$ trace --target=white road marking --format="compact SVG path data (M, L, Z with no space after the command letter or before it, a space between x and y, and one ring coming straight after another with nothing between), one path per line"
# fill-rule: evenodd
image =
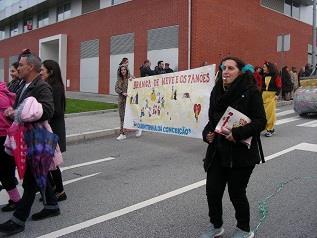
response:
M283 116L295 113L296 112L292 109L290 110L288 110L277 113L276 114L277 117L282 116Z
M299 144L298 144L296 149L300 150L313 152L317 152L317 144L303 143Z
M102 172L97 172L99 173L96 173L80 177L79 177L75 179L68 180L63 182L64 185L66 185L79 181L95 176L101 173ZM0 206L7 204L9 198L7 192L4 190L0 192ZM23 189L21 184L20 183L17 187L19 191L21 196L22 196L23 192Z
M312 121L301 124L295 126L309 127L317 127L317 120L314 120Z
M294 117L293 117L277 120L275 124L275 125L279 125L294 121L302 119L298 116Z
M101 223L111 219L119 217L132 212L146 207L184 193L200 187L205 185L206 181L205 179L200 181L184 187L175 190L153 198L147 200L125 208L103 215L71 226L67 227L61 229L38 237L39 238L53 238L58 237L72 233ZM280 156L289 152L297 149L302 150L306 150L314 152L317 152L317 144L301 143L266 157L265 158L267 161Z
M60 167L61 171L65 171L71 169L85 166L94 164L103 162L108 161L116 159L112 157L107 157L107 158L91 161L83 163L73 165L65 167L61 167L61 169Z

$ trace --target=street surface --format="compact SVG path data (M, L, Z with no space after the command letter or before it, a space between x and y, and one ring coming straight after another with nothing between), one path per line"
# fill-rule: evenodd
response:
M202 167L202 162L207 146L202 140L150 133L145 133L139 138L135 138L133 134L129 135L127 140L120 142L116 141L114 136L69 146L64 156L63 178L68 199L60 203L61 216L39 221L27 220L25 232L13 237L65 237L78 238L82 237L123 238L173 238L198 237L207 226L209 221L205 190L205 174ZM271 138L261 137L267 162L256 167L251 177L248 190L251 214L251 228L255 230L260 220L258 204L279 189L279 192L267 200L268 205L264 210L268 212L266 217L258 227L256 238L317 238L317 117L301 118L294 113L291 105L278 108L278 118L275 135ZM226 190L223 201L224 223L225 233L224 238L230 237L235 227L234 211ZM38 200L39 194L33 206L32 213L42 210L42 205ZM10 213L1 213L0 223L10 218ZM3 190L0 194L0 204L2 205L7 201Z

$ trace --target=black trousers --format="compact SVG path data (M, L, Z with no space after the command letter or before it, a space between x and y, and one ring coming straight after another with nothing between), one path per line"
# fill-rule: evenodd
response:
M222 216L223 212L222 207L222 200L226 184L228 184L228 190L230 199L235 209L235 215L237 222L237 227L245 231L250 232L250 212L249 203L246 194L246 189L252 172L255 166L236 168L222 167L220 162L215 161L215 163L211 166L207 172L207 179L206 188L209 211L210 222L214 225L215 228L219 228L222 226L223 222Z
M13 157L8 155L4 150L5 149L3 143L4 145L5 139L7 137L0 137L0 180L4 188L8 191L9 191L15 188L16 186L17 181L15 177L15 162Z
M32 175L31 171L30 166L27 166L23 182L23 186L24 190L23 195L14 213L13 214L12 220L17 223L23 226L25 221L26 221L30 214L31 208L33 204L36 194L39 190L33 175ZM55 194L52 189L52 188L48 178L47 180L47 184L45 192L46 199L46 203L44 204L44 208L49 209L57 209L59 208Z

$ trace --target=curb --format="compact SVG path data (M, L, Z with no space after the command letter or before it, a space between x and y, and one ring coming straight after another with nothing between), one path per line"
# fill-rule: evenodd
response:
M86 112L74 113L65 114L64 118L69 118L81 116L87 116L91 115L102 114L112 112L116 112L119 110L117 109L108 109L106 110L90 111Z
M283 101L278 101L277 103L277 107L289 105L292 105L293 104L293 100L287 101L285 101L281 100Z
M120 130L120 128L112 128L114 129L109 129L101 130L91 131L75 134L67 135L66 137L66 141L67 145L86 141L103 137L113 135L118 134Z

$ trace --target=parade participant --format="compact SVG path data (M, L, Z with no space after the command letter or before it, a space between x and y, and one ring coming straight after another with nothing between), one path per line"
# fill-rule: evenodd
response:
M288 66L284 66L282 69L281 73L282 85L282 95L284 100L289 101L291 98L292 93L294 86L291 78L291 74L290 74Z
M281 82L281 78L276 67L273 63L269 62L265 62L263 66L262 93L262 95L267 121L265 137L270 137L274 134L275 130L274 128L276 120L276 102L281 89L282 84Z
M66 151L66 140L65 121L64 117L66 102L65 94L65 90L61 74L61 71L58 63L52 60L46 60L42 63L40 75L42 79L46 81L52 88L53 95L54 101L54 113L53 117L48 121L52 129L53 133L57 134L59 138L58 144L60 149L62 153ZM52 185L55 185L56 189L55 190L56 196L58 201L62 201L68 199L64 190L62 176L61 171L59 167L56 168L58 169L50 171L51 177L53 181Z
M16 62L11 65L10 70L11 81L9 82L7 86L10 91L14 93L16 93L22 81L19 76L18 71L18 62Z
M4 212L14 211L20 199L20 195L18 191L16 185L15 168L15 163L14 158L6 153L5 150L4 144L7 134L8 129L13 122L7 118L4 114L5 109L13 106L15 99L15 94L9 91L4 82L0 82L0 180L4 188L7 192L9 196L9 203L0 209Z
M122 140L126 139L126 135L125 131L123 127L124 123L124 117L125 113L126 99L128 95L127 93L128 85L128 81L133 79L132 78L128 69L127 66L122 66L118 69L120 70L119 77L116 83L115 90L119 97L118 98L118 104L120 120L120 134L117 138L117 140ZM142 131L137 129L136 133L136 137L137 137L141 136Z
M225 57L221 63L221 69L219 73L222 77L218 79L210 95L209 116L209 121L203 131L203 140L209 144L204 162L204 168L207 173L207 179L206 188L208 205L209 209L210 225L206 231L201 236L201 238L212 238L223 234L222 201L224 191L227 184L230 199L235 209L235 216L237 220L237 228L232 238L250 238L254 237L254 233L250 229L250 214L249 203L246 194L247 185L255 165L260 162L259 143L259 134L265 128L266 120L261 95L255 83L253 73L249 71L244 62L238 58L234 57ZM221 135L214 132L216 126L229 106L241 112L251 119L251 122L243 126L237 127L229 130L227 136ZM250 149L239 141L252 137Z
M15 103L13 108L11 107L5 110L4 114L8 117L14 117L17 113L15 109L19 107L28 97L34 97L37 102L41 104L42 110L41 118L37 121L31 122L34 127L36 122L43 122L52 118L54 111L54 102L51 87L46 82L41 79L40 75L41 61L39 57L31 53L25 53L20 56L18 71L19 75L24 81L23 85L21 85L22 89L18 91ZM25 223L30 213L35 197L37 191L39 191L38 183L35 179L34 172L30 165L31 161L27 158L26 169L22 185L24 189L23 195L11 219L4 223L0 224L0 232L10 235L24 231L25 227ZM32 220L39 220L59 215L60 211L55 194L52 189L49 181L46 185L45 192L44 208L39 212L32 215Z

